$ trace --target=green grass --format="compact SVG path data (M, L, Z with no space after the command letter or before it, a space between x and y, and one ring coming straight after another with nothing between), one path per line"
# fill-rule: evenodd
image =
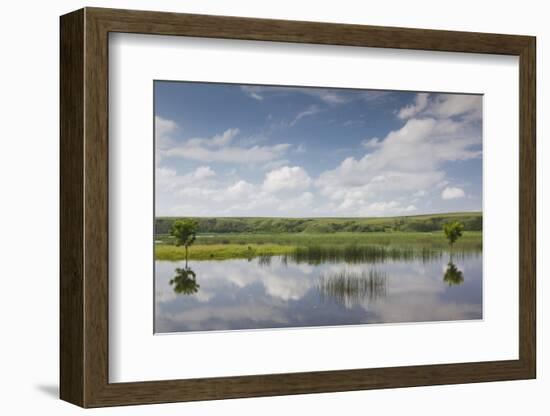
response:
M278 255L289 255L299 258L302 254L306 258L339 258L376 259L406 257L427 257L435 253L448 250L449 246L443 232L387 232L357 233L344 232L331 234L289 233L251 234L220 234L198 235L195 244L189 248L189 260L220 260L236 258L248 258ZM180 260L185 259L184 247L176 247L168 236L155 238L163 242L155 245L155 257L159 260ZM468 231L454 244L455 252L482 251L482 231Z
M420 246L439 249L448 247L448 243L442 231L435 232L379 232L361 233L345 232L328 234L324 233L262 233L214 234L198 234L193 250L197 245L224 245L235 244L240 245L255 244L259 245L270 244L300 246L323 245L358 244L393 246L399 247L406 246ZM464 248L481 244L482 238L482 231L466 231L454 246ZM173 244L174 240L171 236L156 236L156 239L166 244Z
M282 255L291 253L296 248L293 246L274 244L256 245L258 244L245 245L239 244L210 244L206 245L196 244L189 248L189 260L220 260L246 258L250 258L262 256L267 256ZM185 251L183 247L177 247L173 245L161 244L155 245L155 259L162 260L176 261L185 259Z

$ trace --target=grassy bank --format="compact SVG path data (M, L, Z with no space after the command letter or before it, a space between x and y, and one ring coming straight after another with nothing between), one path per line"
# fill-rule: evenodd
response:
M449 246L443 232L391 232L355 233L344 232L331 234L289 233L251 234L218 234L198 235L195 243L189 250L189 260L220 260L236 258L250 258L263 256L284 255L298 256L306 250L308 258L312 252L319 253L320 257L325 256L338 257L341 251L343 257L379 256L376 258L393 257L398 255L417 256L425 256L448 250ZM162 242L155 245L155 259L160 260L180 260L185 259L185 251L183 247L176 247L170 238L160 238L156 239ZM467 231L454 247L455 252L474 251L481 251L482 245L482 232L474 231Z
M261 245L253 244L249 245L237 244L207 244L209 245L196 244L191 247L189 251L189 260L220 260L246 258L252 258L262 256L270 256L288 254L292 252L295 248L294 246L275 244L269 244ZM162 260L176 261L185 259L185 252L184 248L166 244L157 244L155 247L155 259Z
M358 245L376 245L400 247L421 247L439 249L444 249L448 247L448 243L442 231L435 232L379 232L363 233L343 232L327 234L323 233L280 233L258 234L222 234L198 235L196 244L200 245L219 244L255 244L259 245L270 244L299 246L357 244ZM464 248L481 244L482 232L474 231L465 232L455 246Z

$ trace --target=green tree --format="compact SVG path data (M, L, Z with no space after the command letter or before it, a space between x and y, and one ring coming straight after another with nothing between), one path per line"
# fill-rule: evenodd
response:
M448 222L443 225L443 230L447 239L448 239L450 245L452 249L454 243L461 237L464 230L464 224L455 220L454 222Z
M184 246L185 250L186 264L188 259L188 247L192 245L196 239L196 235L198 227L198 221L191 219L175 220L171 229L171 235L175 237L176 241L176 246Z

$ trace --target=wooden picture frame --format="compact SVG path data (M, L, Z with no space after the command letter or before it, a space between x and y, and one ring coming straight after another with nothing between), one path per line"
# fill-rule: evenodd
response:
M61 135L60 298L60 398L83 407L93 407L328 392L536 378L536 238L535 63L536 43L534 37L524 36L275 20L92 8L86 8L62 16L60 21L61 109L60 131ZM512 55L519 57L520 182L519 233L519 360L514 360L297 373L122 383L110 383L108 377L108 170L108 36L110 32L340 45L455 52Z

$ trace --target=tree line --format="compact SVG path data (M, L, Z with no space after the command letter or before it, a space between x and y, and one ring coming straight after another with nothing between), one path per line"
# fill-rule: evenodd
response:
M462 222L465 231L482 231L482 215L476 213L452 216L440 215L412 217L395 217L386 219L376 218L271 218L249 218L207 217L193 218L196 223L197 232L202 234L239 233L297 233L301 232L312 233L361 232L429 232L442 230L443 225L451 220ZM183 218L169 217L155 218L155 234L170 234L175 221Z

